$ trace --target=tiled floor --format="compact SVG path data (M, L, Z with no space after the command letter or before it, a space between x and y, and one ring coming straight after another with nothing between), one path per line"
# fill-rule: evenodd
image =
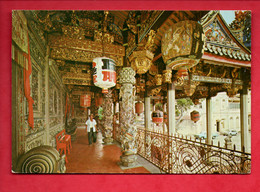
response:
M138 157L138 162L141 167L139 167L128 169L121 169L118 164L120 161L120 157L121 153L120 148L117 144L109 145L102 145L102 137L101 133L98 133L97 140L96 144L88 145L88 141L87 136L84 129L78 128L77 132L77 136L76 140L72 142L72 150L70 155L68 155L68 162L66 166L66 173L136 173L140 174L155 173L160 173L158 169L157 169L140 157Z

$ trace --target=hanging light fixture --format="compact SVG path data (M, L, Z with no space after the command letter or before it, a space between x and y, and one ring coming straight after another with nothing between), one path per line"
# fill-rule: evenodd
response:
M107 43L113 43L113 38L110 34L106 32L107 24L107 19L108 11L104 11L105 16L103 24L103 30L101 33L97 32L99 35L99 40L101 41L102 45L102 57L98 57L93 59L93 64L92 66L94 70L93 77L94 85L98 87L102 88L102 93L108 93L108 89L115 86L116 84L116 72L115 68L116 64L114 60L110 58L104 56L104 42Z
M196 65L199 61L203 54L204 48L203 50L205 36L204 35L202 25L195 21L185 20L186 21L181 21L172 25L167 32L163 35L161 43L162 51L162 57L167 66L173 70L178 70L177 75L180 77L188 75L188 69Z
M135 104L135 111L138 115L139 117L140 115L140 114L144 112L144 103L143 103L139 101Z
M196 122L200 120L200 115L198 111L195 110L190 113L191 119L192 121L196 123Z
M93 59L93 64L94 72L93 77L94 85L98 87L102 88L102 93L108 93L108 88L114 87L116 84L116 76L115 65L115 61L109 58L105 57L100 57Z
M90 107L91 105L91 95L89 94L85 94L87 95L81 95L80 98L80 106L84 108Z

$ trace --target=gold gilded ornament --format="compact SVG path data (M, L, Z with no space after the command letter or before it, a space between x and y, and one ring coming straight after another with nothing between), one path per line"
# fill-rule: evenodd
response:
M161 47L162 55L163 59L167 66L174 70L178 70L181 68L186 70L196 65L199 61L203 54L204 39L204 35L202 26L197 22L193 21L185 20L172 25L167 32L163 35L162 40Z
M131 67L135 70L137 74L143 74L147 72L150 69L154 55L153 53L147 50L142 50L140 51L134 51L132 55L129 58L130 63L131 61Z

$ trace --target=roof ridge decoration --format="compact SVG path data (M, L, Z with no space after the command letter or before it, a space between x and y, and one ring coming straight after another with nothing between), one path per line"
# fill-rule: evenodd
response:
M232 31L228 26L225 21L222 17L219 11L210 11L209 13L202 18L200 22L203 26L203 29L206 37L206 41L204 49L205 51L206 52L218 55L237 60L246 61L251 61L251 51L246 48L236 37L232 32Z

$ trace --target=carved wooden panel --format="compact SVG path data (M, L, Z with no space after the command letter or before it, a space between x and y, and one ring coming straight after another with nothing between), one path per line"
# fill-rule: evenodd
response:
M115 60L117 66L123 66L123 57L125 54L125 48L122 46L110 44L106 44L102 45L101 43L89 40L79 39L75 39L66 37L58 36L50 36L49 40L49 44L51 49L51 58L56 59L84 62L92 62L93 59L97 57L106 56L111 58Z

